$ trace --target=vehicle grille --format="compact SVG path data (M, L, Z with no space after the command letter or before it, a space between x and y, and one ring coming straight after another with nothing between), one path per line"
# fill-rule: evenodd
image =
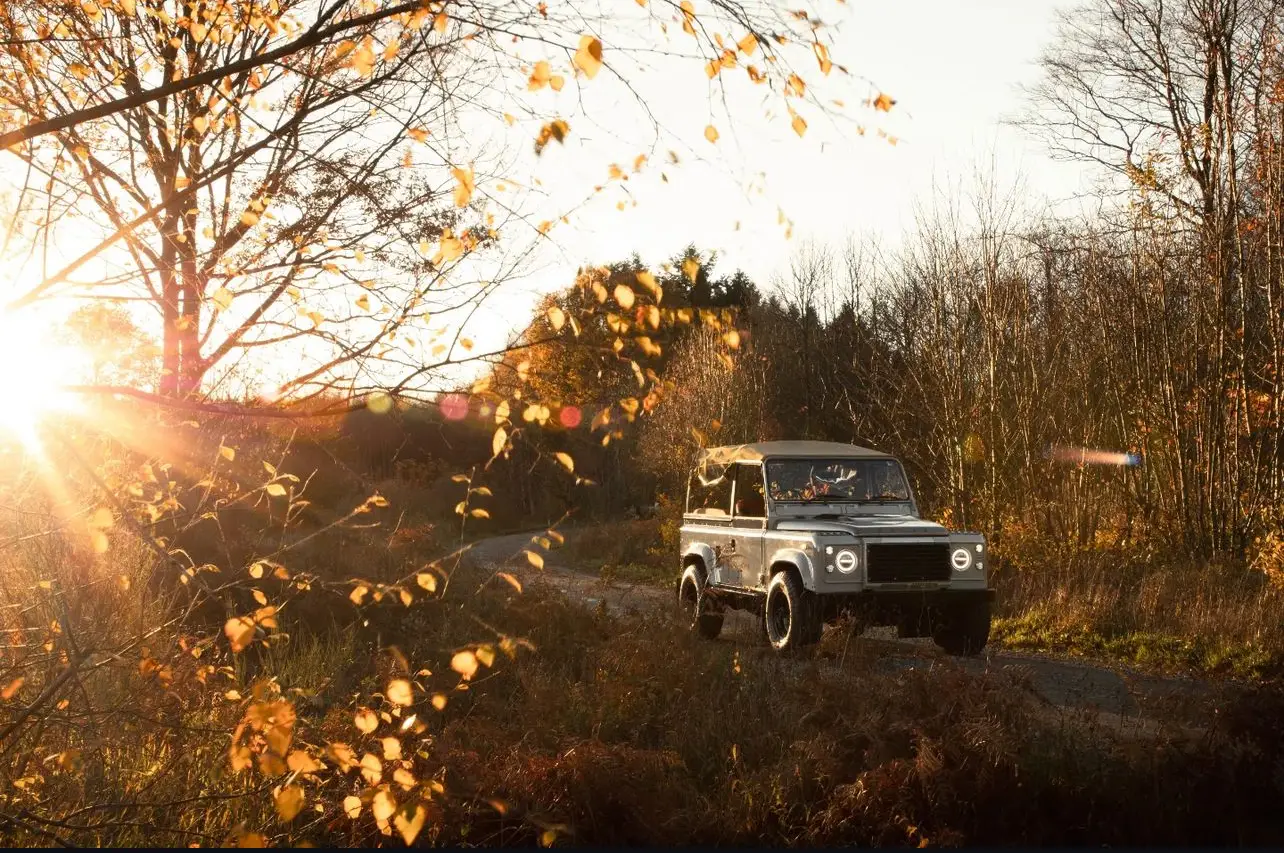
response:
M922 581L945 581L950 579L949 547L947 543L870 543L867 547L867 578L870 583Z

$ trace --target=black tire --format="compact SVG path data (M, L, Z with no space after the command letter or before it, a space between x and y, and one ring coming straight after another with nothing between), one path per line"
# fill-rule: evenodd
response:
M943 615L942 623L933 632L933 641L948 654L955 656L972 657L980 654L988 642L992 619L990 602L983 601L969 605L958 607Z
M696 633L703 638L711 640L718 637L723 627L724 617L722 612L712 609L706 595L707 583L707 574L700 564L691 564L685 571L679 584L678 601L680 616L687 629Z
M767 642L778 652L791 653L818 642L823 628L813 594L804 588L796 571L788 570L777 573L768 584L763 609L763 619Z

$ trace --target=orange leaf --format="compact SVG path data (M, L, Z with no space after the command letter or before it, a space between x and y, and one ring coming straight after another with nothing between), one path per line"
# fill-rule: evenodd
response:
M574 57L574 65L582 71L588 79L593 79L602 66L602 45L599 39L590 35L583 35L580 40L578 49Z

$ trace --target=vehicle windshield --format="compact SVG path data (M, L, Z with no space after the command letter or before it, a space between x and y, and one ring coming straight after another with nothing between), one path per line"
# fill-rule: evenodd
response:
M789 459L769 461L766 467L769 495L777 501L821 502L868 501L909 501L909 490L900 463L893 459L856 460L852 459Z

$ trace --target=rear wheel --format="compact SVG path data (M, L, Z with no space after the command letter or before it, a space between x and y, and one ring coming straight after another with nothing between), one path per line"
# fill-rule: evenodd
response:
M696 563L687 567L679 585L678 601L680 617L687 629L696 633L706 639L714 639L718 637L723 626L724 617L722 613L712 609L706 595L707 585L707 576L703 567Z
M941 622L933 632L933 638L936 644L950 655L971 657L979 654L987 644L991 626L991 609L989 601L982 601L953 608L942 616Z
M766 636L772 647L779 652L793 652L819 641L823 628L813 594L804 588L796 572L787 570L776 574L769 583L764 604L764 620Z

